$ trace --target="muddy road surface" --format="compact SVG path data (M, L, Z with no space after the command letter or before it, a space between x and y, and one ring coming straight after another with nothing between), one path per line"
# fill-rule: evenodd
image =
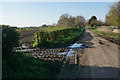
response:
M78 41L75 42L78 43L84 43L84 45L88 48L82 49L78 49L76 52L77 57L73 56L65 59L69 61L68 63L64 64L58 76L58 78L118 78L118 51L119 53L118 49L120 47L116 44L112 43L107 40L100 37L99 37L93 33L88 29L86 29L83 34L78 40Z

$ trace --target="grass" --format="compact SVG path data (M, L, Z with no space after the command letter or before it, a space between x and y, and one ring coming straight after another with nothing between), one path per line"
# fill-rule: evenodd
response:
M57 27L49 26L47 27L43 27L45 28L40 27L36 28L23 28L17 29L15 30L19 32L23 31L27 31L32 30L30 31L34 30L38 30L49 31L53 31L57 30L66 29L63 27L59 27L55 26Z
M48 61L37 59L36 59L31 55L27 55L20 52L16 53L11 53L12 55L8 58L6 59L8 60L4 59L2 61L2 76L3 80L7 78L8 79L12 78L14 79L18 78L16 79L21 78L21 79L25 78L33 78L31 79L35 78L36 80L36 78L40 79L55 78L56 74L58 74L62 66L62 62L58 61Z
M41 30L51 32L49 31L54 31L58 30L65 29L64 27L56 27L48 26L50 27L42 28L41 29Z
M53 41L49 42L46 41L38 43L38 47L42 47L46 48L50 47L48 48L53 47L64 47L70 44L71 43L77 38L81 35L84 29L79 29L79 30L73 33L69 33L68 35L64 36L62 36Z
M34 59L32 55L28 55L28 56L22 53L12 53L12 54L7 60L3 59L3 61L2 68L3 66L2 75L3 79L6 78L47 78L46 69L44 66L45 63L44 62L37 59Z
M70 33L68 36L64 36L59 38L54 42L58 43L62 43L66 44L72 42L73 40L81 35L83 31L83 29L80 30L74 33Z
M23 31L34 30L40 30L42 28L38 27L35 27L37 28L18 28L15 30L19 32Z
M66 45L71 43L74 39L81 35L81 34L83 30L84 29L78 30L80 31L75 31L75 33L68 33L67 37L66 35L64 36L62 36L58 38L54 41L44 42L40 42L39 44L34 42L34 37L33 36L35 32L39 31L43 31L50 32L60 30L67 29L63 27L56 27L48 26L50 27L40 28L32 28L34 29L30 28L31 29L27 28L29 29L24 28L26 29L22 28L23 29L17 29L15 30L19 31L20 35L22 36L21 41L22 44L26 44L29 43L29 46L33 47L31 46L36 46L36 45L44 47L45 46L54 46L55 44L55 47L62 47ZM58 45L59 43L60 45L61 46Z
M117 39L120 39L120 34L111 32L106 32L98 31L94 28L90 28L93 32L97 33L97 34L109 37Z

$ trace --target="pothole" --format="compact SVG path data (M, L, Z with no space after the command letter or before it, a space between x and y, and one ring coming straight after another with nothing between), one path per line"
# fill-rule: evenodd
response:
M110 46L106 41L99 40L99 44L103 45Z
M99 44L103 45L105 43L101 40L99 40Z

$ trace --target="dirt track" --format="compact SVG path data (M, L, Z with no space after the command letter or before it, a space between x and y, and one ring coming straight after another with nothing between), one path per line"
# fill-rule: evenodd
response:
M79 56L79 60L78 65L74 64L74 59L75 59L74 57L70 57L69 59L69 63L62 66L64 67L61 70L60 75L59 73L58 78L118 78L118 45L117 45L106 40L102 38L97 36L90 31L91 30L86 29L82 36L81 36L77 42L77 43L81 43L81 42L85 44L88 48L85 49L81 51L80 49L78 50L77 55Z

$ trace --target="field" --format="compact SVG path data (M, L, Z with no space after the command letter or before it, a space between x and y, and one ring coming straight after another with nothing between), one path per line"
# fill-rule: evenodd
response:
M21 38L20 36L21 44L24 44L28 46L32 47L32 45L34 42L34 33L41 30L38 30L40 29L36 30L23 30L19 31Z
M65 29L64 27L54 27L50 26L46 28L41 28L41 30L46 31L53 31Z
M24 44L30 47L32 47L34 42L34 33L36 33L38 31L50 31L63 29L64 28L52 27L48 27L46 28L24 28L16 29L16 32L17 30L20 34L21 45L22 44Z
M31 80L43 80L48 79L52 80L67 79L84 79L89 78L87 79L93 80L99 78L106 80L106 78L111 80L119 78L120 67L118 65L119 59L118 59L120 44L120 15L117 13L120 13L120 1L106 2L88 2L90 1L84 2L77 2L70 3L69 1L64 3L64 2L59 1L55 3L53 2L48 3L36 2L32 2L30 3L26 1L25 3L2 3L2 7L4 11L2 17L3 19L0 25L1 32L1 45L0 47L2 52L1 61L2 64L0 68L2 69L0 79L5 80L10 80L8 79L15 80L26 80L24 79Z
M74 29L74 31L72 31L72 28L55 27L48 27L44 28L30 29L17 29L17 30L20 34L21 38L20 36L21 44L24 44L30 47L33 47L39 44L38 43L38 42L36 42L36 34L38 34L38 32L43 32L43 35L42 33L40 39L44 38L44 42L43 41L39 42L40 44L39 45L43 46L43 48L45 44L46 45L48 46L49 43L50 47L54 47L52 46L56 45L56 47L60 47L69 45L69 44L75 40L76 38L82 34L83 29L79 29L78 31L78 29ZM49 41L45 40L46 39L48 39L48 36L50 40ZM56 31L56 35L55 33ZM40 37L40 34L39 35ZM56 40L53 40L54 39Z
M106 32L114 32L112 31L116 28L113 26L97 26L100 28L96 29L97 31Z
M3 60L3 78L56 78L57 75L60 71L63 64L63 61L57 60L47 60L35 58L31 54L27 54L20 52L13 52L10 54L14 54L8 58L9 61L3 59L2 62ZM41 35L42 38L43 36L44 41L46 42L39 42L39 46L37 47L44 46L51 47L49 46L58 47L63 47L69 44L74 41L82 34L83 30L82 28L64 28L50 27L46 27L48 28L32 29L27 29L17 30L20 34L21 44L26 44L32 47L32 46L37 38L35 37L36 33L44 32L45 33L51 33L50 36L47 36L44 34ZM50 42L46 40L48 37L50 37L51 42ZM55 32L57 35L58 31L59 33L55 38ZM54 57L57 59L57 56ZM40 35L40 34L38 35L39 37ZM34 51L33 54L35 53ZM47 59L47 56L46 57Z
M111 32L103 32L95 30L91 30L100 35L102 35L107 36L112 38L119 39L120 39L120 34Z

